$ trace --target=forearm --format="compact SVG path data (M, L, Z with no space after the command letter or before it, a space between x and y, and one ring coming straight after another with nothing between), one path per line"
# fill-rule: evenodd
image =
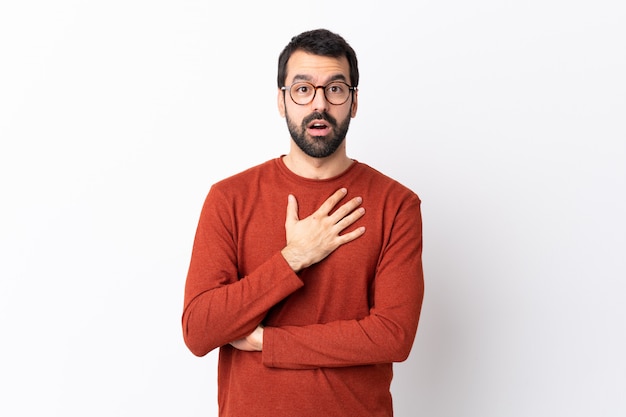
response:
M302 283L283 260L280 254L277 254L248 276L238 281L204 290L195 283L204 281L202 276L189 275L182 321L184 340L188 347L195 355L202 356L214 349L245 336L252 332L261 321L269 309L284 298L302 286Z
M263 342L263 361L266 366L271 367L294 369L305 369L321 367L335 367L354 366L404 361L409 355L416 332L419 315L419 304L404 309L410 315L402 320L374 312L369 316L361 320L350 320L303 326L265 327Z

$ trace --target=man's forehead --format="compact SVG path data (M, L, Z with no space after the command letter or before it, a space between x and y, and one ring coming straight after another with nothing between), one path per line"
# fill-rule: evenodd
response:
M315 55L299 50L292 54L287 63L287 79L292 80L296 78L309 81L319 78L331 79L338 80L338 79L349 80L349 64L346 56L334 57Z

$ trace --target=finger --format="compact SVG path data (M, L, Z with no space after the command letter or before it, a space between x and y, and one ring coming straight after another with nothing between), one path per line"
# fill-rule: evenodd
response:
M366 228L363 226L352 231L339 236L338 239L338 244L341 245L345 244L354 240L361 236L365 233Z
M359 207L359 208L353 211L348 215L339 220L336 224L337 229L340 231L348 227L354 223L359 219L365 214L365 210L363 207Z
M336 206L339 201L344 198L347 193L347 188L341 188L331 195L320 207L315 214L324 215L328 215L332 209Z
M331 216L332 220L336 223L340 221L354 211L362 202L362 197L355 197L337 209Z

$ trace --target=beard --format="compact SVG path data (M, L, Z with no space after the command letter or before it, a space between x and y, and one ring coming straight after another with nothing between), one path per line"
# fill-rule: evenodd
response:
M324 158L333 154L343 142L347 134L350 122L350 115L347 116L345 120L338 124L336 119L326 113L315 112L304 118L300 126L298 126L292 121L287 113L285 115L289 131L292 138L299 148L307 155L316 158ZM324 120L329 123L332 133L326 136L307 136L307 125L314 120Z

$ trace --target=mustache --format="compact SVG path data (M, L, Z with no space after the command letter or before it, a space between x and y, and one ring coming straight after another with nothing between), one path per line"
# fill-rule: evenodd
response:
M302 123L304 127L305 126L308 125L311 121L316 120L324 120L328 121L331 125L336 126L336 119L325 112L315 112L311 114L304 118Z

